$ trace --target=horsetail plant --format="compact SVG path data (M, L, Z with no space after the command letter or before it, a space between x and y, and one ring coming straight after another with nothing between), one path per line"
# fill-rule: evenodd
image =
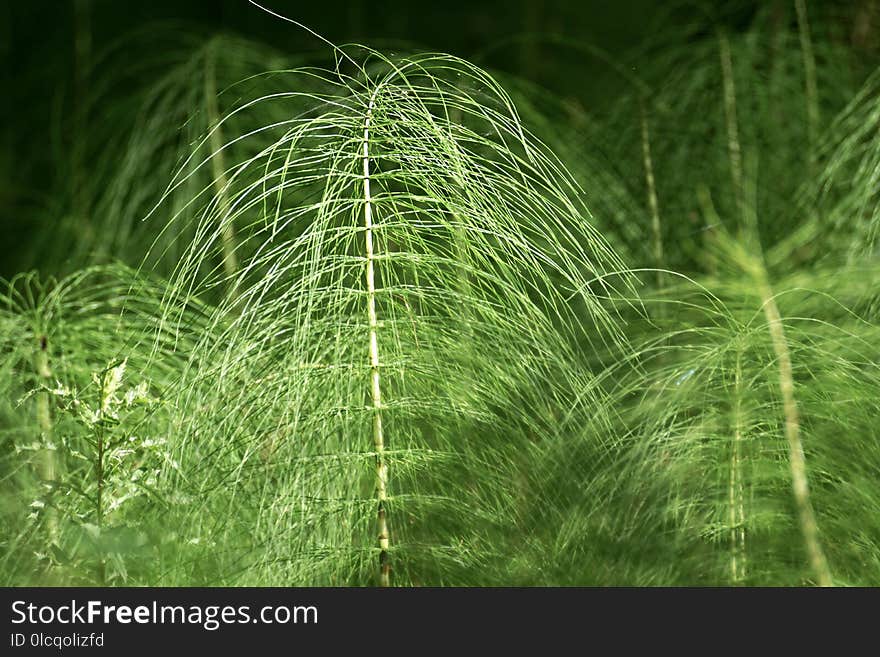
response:
M791 475L792 487L802 535L809 560L817 581L822 586L830 586L833 581L819 537L819 532L809 491L806 462L801 437L801 422L795 397L793 371L789 347L775 294L769 280L760 245L755 233L755 221L746 222L748 231L739 242L723 236L719 237L719 245L736 251L728 256L734 262L739 263L757 291L777 364L779 388L785 422L785 434L789 449L788 460ZM737 493L731 495L731 517L742 518L741 479L740 429L736 427L731 458L731 488L736 487ZM737 360L737 388L739 384L741 363L738 355ZM708 214L712 214L711 202L704 198ZM743 546L745 538L740 535L734 543ZM730 525L734 528L740 526L738 522ZM720 222L716 214L713 221ZM738 406L733 412L738 415ZM732 565L732 572L738 572Z
M82 213L73 212L60 221L59 230L39 236L39 254L51 253L68 268L101 263L112 257L134 267L140 266L151 243L158 239L149 268L157 274L169 275L178 259L177 240L162 233L160 224L143 220L155 202L162 195L169 179L204 136L204 150L215 155L203 175L191 176L188 187L166 198L165 214L193 212L187 205L195 198L215 195L225 172L227 153L236 151L236 143L227 144L223 134L224 128L240 135L277 118L270 115L249 116L258 121L249 125L233 120L218 128L220 116L251 100L280 89L274 83L271 69L289 67L289 60L273 49L237 36L221 34L212 36L155 25L119 40L101 53L85 73L91 80L89 97L82 99L82 113L103 114L104 127L87 142L90 149L77 157L94 159L94 170L89 179L81 182L71 205L87 195L89 200L89 231L78 232ZM235 226L223 226L226 249L217 258L227 272L236 270ZM136 51L155 48L157 39L162 43L159 56L149 49L137 70L119 63ZM192 221L178 223L178 229L191 231ZM69 247L72 233L78 236L71 254ZM106 99L121 96L122 100L108 106ZM109 144L124 146L117 158L117 148L108 149ZM222 194L217 194L217 202L224 202ZM249 154L237 152L239 158Z
M682 29L657 28L637 52L618 58L590 44L540 34L548 58L558 47L608 66L619 94L551 93L532 82L486 71L455 57L430 53L387 55L363 46L331 47L333 65L319 68L242 38L162 30L123 40L133 67L97 47L80 71L73 126L97 117L59 175L65 186L44 211L68 217L28 239L49 275L93 261L102 263L57 279L22 273L0 287L0 478L0 570L7 584L244 585L859 585L880 583L880 377L877 233L877 75L824 27L821 8L796 0L761 6L743 27L700 14ZM83 198L90 228L80 230Z
M487 74L460 60L439 54L390 59L367 49L362 65L344 51L335 70L300 69L288 72L292 91L260 101L287 104L290 118L265 129L278 137L254 157L232 166L224 190L229 208L210 203L202 216L194 243L175 274L172 290L208 289L219 281L201 263L223 237L212 227L237 222L244 258L234 284L241 315L232 320L218 314L227 347L197 350L200 367L196 376L218 392L228 416L241 418L243 446L272 434L269 454L306 463L279 477L270 507L258 510L260 521L291 541L283 557L288 563L319 547L346 552L361 530L378 537L353 553L376 556L380 586L396 581L444 581L486 548L483 537L497 518L516 512L495 493L482 500L478 483L469 502L451 488L448 471L473 472L509 451L522 457L527 441L548 433L546 413L578 395L589 376L576 351L586 344L619 341L618 328L600 296L609 294L602 274L622 269L618 260L578 208L573 184L560 163L525 131L508 97ZM357 495L358 468L365 457L374 462L372 524L362 515L366 500ZM312 484L344 508L348 518L326 525L319 500L301 477L314 476L326 469ZM291 514L276 507L283 498L302 499L301 522L309 522L312 535L304 536ZM424 505L446 507L449 517L435 524L414 509ZM185 294L167 299L165 316L173 322ZM544 410L524 401L542 387L549 397ZM493 358L492 348L504 343L518 354L514 359ZM244 419L260 407L262 429L248 429ZM440 564L427 568L418 553L428 550ZM328 581L351 574L327 572ZM354 572L366 573L358 555ZM185 173L168 190L187 183ZM370 440L363 441L367 416Z

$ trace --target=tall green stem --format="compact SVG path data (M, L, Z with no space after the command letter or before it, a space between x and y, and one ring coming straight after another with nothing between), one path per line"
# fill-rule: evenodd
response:
M223 263L224 273L230 282L232 295L236 292L235 277L239 267L235 252L236 240L234 227L231 219L228 215L230 206L227 194L228 182L224 152L223 153L224 141L217 101L215 43L211 42L207 50L204 92L210 135L209 142L211 150L211 164L214 188L217 200L220 225Z
M90 20L90 0L74 0L74 76L73 141L71 145L72 183L72 200L75 219L83 230L87 241L94 236L94 229L91 220L91 202L88 191L86 164L88 145L88 93L89 73L91 65L92 35Z
M96 490L95 501L95 522L98 529L98 543L99 558L98 565L98 582L102 587L106 582L106 561L104 553L104 538L103 534L104 520L105 456L106 447L105 434L106 411L110 394L107 383L107 374L105 373L101 379L100 402L97 421L95 465Z
M365 240L367 304L369 333L369 349L372 408L373 408L373 438L376 455L375 472L377 503L377 522L379 549L379 563L380 567L379 582L382 587L390 586L390 564L388 556L390 541L386 512L387 496L388 466L385 457L385 443L382 419L382 400L380 380L380 363L378 343L378 323L376 307L375 260L373 237L373 205L370 185L371 181L369 147L370 129L375 99L375 94L370 100L364 123L362 152Z
M741 216L745 213L742 155L738 126L736 92L730 44L726 34L719 33L719 47L722 73L725 117L728 142L728 149L737 210Z
M98 528L99 553L98 574L98 580L100 585L105 585L106 579L106 562L103 545L104 538L103 534L104 520L104 488L105 476L104 469L105 447L105 434L104 421L103 417L99 421L99 426L97 436L95 469L97 489L96 494L96 524Z
M48 443L52 443L53 429L49 393L42 389L36 396L36 411L37 423L41 437L41 441L46 446L40 452L38 464L40 478L51 487L57 479L57 463L56 452ZM36 372L41 383L44 387L49 384L52 374L49 361L48 350L48 337L44 334L39 337L36 354ZM47 524L50 540L54 540L57 533L57 518L53 507L49 507L46 514Z
M651 151L650 134L646 110L643 101L640 105L640 110L643 158L649 207L651 214L652 226L654 263L657 268L657 281L658 289L663 290L663 275L661 271L664 265L663 247L659 207Z
M794 393L794 383L791 359L780 313L763 263L756 261L754 274L759 291L778 368L780 393L782 398L785 421L785 433L789 448L789 462L794 497L801 531L809 561L817 582L821 586L831 586L833 582L825 554L820 541L818 527L810 496L804 451L800 435L800 424L798 408Z
M805 0L795 0L800 42L805 76L805 86L807 106L808 133L811 161L817 144L820 124L820 115L816 66Z
M734 432L730 463L729 488L728 522L730 530L730 558L731 584L741 584L747 576L744 485L742 444L743 440L742 399L743 390L742 381L741 352L737 350L734 389Z

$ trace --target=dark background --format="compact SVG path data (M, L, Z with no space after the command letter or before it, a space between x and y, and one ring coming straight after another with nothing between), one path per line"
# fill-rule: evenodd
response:
M77 98L88 95L93 65L110 46L134 31L158 24L176 24L206 33L233 32L294 53L327 49L315 36L267 14L244 0L155 0L148 2L121 0L0 0L0 83L3 89L0 111L0 276L7 277L32 264L20 255L35 221L52 221L54 193L66 172L57 163L67 161L76 145L76 131L88 128L89 117L77 117ZM661 27L667 30L702 20L708 28L745 29L761 2L659 2L648 0L521 0L485 2L450 1L422 2L400 0L316 2L296 0L265 0L263 5L303 23L335 43L358 42L385 49L428 49L459 55L492 70L514 74L541 85L557 95L574 98L591 112L615 97L614 77L605 63L551 43L551 38L566 38L603 49L621 63L644 46ZM832 13L851 14L860 0L809 3L814 16ZM123 50L134 67L143 53Z

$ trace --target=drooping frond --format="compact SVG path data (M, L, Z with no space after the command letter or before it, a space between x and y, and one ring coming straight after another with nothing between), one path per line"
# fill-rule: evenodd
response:
M88 199L87 206L76 211L64 205L68 193L61 190L55 211L61 215L55 230L38 233L36 247L41 257L54 256L63 271L82 265L120 261L136 268L157 236L162 236L162 248L154 248L150 271L167 276L182 255L173 249L190 238L196 209L187 204L205 190L214 193L222 186L228 157L247 158L251 153L237 151L235 144L222 151L219 147L227 142L224 131L235 137L280 117L238 114L221 129L218 121L236 107L279 89L273 71L291 66L291 59L262 44L231 35L203 35L178 28L152 26L120 40L100 56L90 72L92 81L85 111L97 126L88 139L89 176L80 175L78 194ZM147 217L164 191L168 181L188 158L201 139L210 134L208 152L215 153L206 167L188 178L187 185L165 199L160 219ZM166 217L176 213L189 214L190 220L176 223L180 235L162 235ZM235 267L231 253L235 227L226 227L227 250L223 264L232 271ZM136 68L129 63L133 53L141 53Z
M880 240L880 73L875 73L837 118L823 147L823 159L824 169L813 189L812 201L818 205L822 227L821 234L823 239L830 242L845 242L840 246L853 257L868 255L876 257Z
M622 267L577 202L574 186L561 164L526 132L507 96L487 74L453 57L428 55L393 61L370 52L365 66L349 71L352 61L342 61L337 71L292 70L286 92L260 102L283 103L290 118L265 128L276 140L256 155L231 167L223 194L228 203L210 202L174 278L177 295L166 300L166 321L173 326L179 303L219 283L232 291L215 320L226 327L219 338L198 348L192 386L179 407L190 415L185 430L189 459L207 459L226 478L224 485L202 493L224 516L200 518L199 529L239 564L242 582L369 583L378 572L383 583L491 582L492 568L503 564L503 535L528 529L540 519L522 516L531 443L552 439L555 420L573 399L589 396L590 380L582 353L620 336L603 299L611 292L604 275ZM238 225L240 272L231 278L210 260L222 246L223 227ZM186 184L187 172L169 188Z

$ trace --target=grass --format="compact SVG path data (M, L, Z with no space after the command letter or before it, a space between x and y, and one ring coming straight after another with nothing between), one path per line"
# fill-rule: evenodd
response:
M1 295L0 505L4 583L143 585L876 585L880 580L880 369L877 279L877 80L801 1L760 10L739 34L702 15L683 33L666 29L631 58L645 64L636 71L589 45L554 40L555 47L606 63L621 84L618 95L593 108L445 54L385 54L364 46L325 46L334 63L321 67L230 36L197 39L173 30L169 56L144 55L144 76L102 60L88 88L116 104L104 131L123 146L98 158L87 195L60 196L58 226L32 238L49 273L14 276ZM50 255L70 252L60 267Z

